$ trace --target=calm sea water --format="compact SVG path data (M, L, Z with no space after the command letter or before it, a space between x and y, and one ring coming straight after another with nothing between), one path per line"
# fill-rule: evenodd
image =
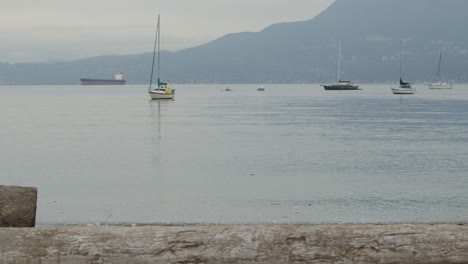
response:
M390 94L390 85L363 85L361 91L325 91L318 85L266 85L266 92L256 92L256 85L176 85L176 99L169 101L150 101L145 86L0 86L0 119L1 123L0 184L39 187L37 225L108 223L114 224L135 223L325 223L468 222L468 85L459 85L450 90L432 90L420 85L416 94L404 96ZM229 87L232 91L220 91Z

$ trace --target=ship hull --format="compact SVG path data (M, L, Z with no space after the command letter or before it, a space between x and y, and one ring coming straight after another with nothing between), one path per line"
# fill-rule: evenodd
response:
M84 79L80 79L80 84L83 85L124 85L126 82L126 80L105 79L88 79L82 78Z

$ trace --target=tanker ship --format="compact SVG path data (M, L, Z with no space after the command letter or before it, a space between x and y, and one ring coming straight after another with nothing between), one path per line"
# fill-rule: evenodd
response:
M114 75L115 78L113 79L97 79L81 78L80 81L81 85L124 85L126 82L125 78L122 72Z

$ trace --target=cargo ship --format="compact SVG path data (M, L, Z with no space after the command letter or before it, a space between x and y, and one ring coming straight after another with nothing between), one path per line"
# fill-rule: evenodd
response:
M80 81L81 85L124 85L126 82L125 78L122 72L114 75L114 79L97 79L81 78Z

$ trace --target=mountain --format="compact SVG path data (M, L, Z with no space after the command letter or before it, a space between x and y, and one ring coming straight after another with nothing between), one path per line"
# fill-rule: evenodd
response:
M405 40L404 78L410 81L431 81L436 74L439 50L444 49L444 59L442 67L442 76L447 79L468 83L468 35L465 30L468 23L468 0L336 0L329 8L313 19L306 21L274 24L259 32L245 32L227 35L206 44L176 52L165 52L161 53L162 69L161 76L175 83L307 83L336 81L337 51L338 40L342 42L342 78L362 82L396 82L399 78L399 64L400 38ZM0 64L0 83L33 84L77 84L80 77L110 77L117 72L125 72L129 84L136 83L142 84L148 82L151 62L151 52L136 55L120 56L103 56L68 62L40 64Z

